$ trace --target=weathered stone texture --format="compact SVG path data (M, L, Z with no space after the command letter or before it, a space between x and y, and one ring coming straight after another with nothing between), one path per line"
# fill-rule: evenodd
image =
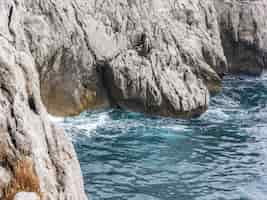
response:
M36 67L36 62L29 48L29 44L27 40L27 28L21 25L23 21L27 16L27 9L22 1L13 1L0 1L0 67L0 166L1 170L0 183L0 189L3 190L7 185L13 174L12 168L12 164L25 156L30 157L34 165L35 170L40 179L41 190L44 194L44 200L52 200L71 196L76 200L83 200L87 199L85 195L80 167L73 147L62 131L57 128L49 121L47 113L42 103L40 93L39 76Z
M0 0L0 142L4 149L4 157L9 159L0 161L0 191L4 188L13 173L5 164L26 154L32 158L37 173L40 177L42 189L47 199L71 196L76 200L86 199L79 165L73 147L64 135L63 131L59 130L48 120L46 109L52 114L62 116L78 114L87 109L116 107L153 114L177 117L190 117L198 115L205 111L208 106L210 93L219 91L223 75L228 72L258 74L266 69L267 35L267 1L260 0L134 0Z

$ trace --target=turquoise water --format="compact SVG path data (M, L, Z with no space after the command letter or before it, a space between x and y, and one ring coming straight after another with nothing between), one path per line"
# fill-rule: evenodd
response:
M199 118L191 120L179 120L166 118L145 116L141 114L115 110L108 110L93 112L87 112L76 118L68 118L61 122L74 142L78 154L85 180L86 191L91 200L267 200L267 78L263 77L258 78L240 77L227 77L224 82L224 88L221 94L212 98L209 111Z

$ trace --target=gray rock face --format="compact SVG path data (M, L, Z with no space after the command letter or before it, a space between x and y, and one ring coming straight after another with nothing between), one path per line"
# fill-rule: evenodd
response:
M137 1L115 0L106 1L68 0L29 0L25 1L21 0L14 3L10 0L9 7L1 14L3 18L9 17L0 27L1 35L9 41L16 39L15 46L31 55L39 74L42 100L51 114L62 116L79 114L82 110L115 106L155 114L178 116L190 116L200 113L206 109L210 92L215 92L220 89L221 77L228 69L232 72L246 72L256 74L261 72L265 68L266 62L266 33L266 4L264 0L251 1L231 0L182 0L178 1L150 0Z
M209 94L220 90L221 78L225 72L242 72L258 74L266 68L267 31L266 19L267 3L263 0L167 0L111 0L107 1L91 0L0 0L0 144L3 149L0 159L0 195L12 176L12 172L6 164L18 159L26 154L33 160L36 173L40 177L41 187L46 199L73 199L82 200L86 199L79 165L72 144L68 141L63 132L49 122L43 102L50 113L60 116L74 115L89 108L117 107L154 114L178 117L191 117L199 114L206 110L209 100Z
M1 195L3 195L2 191L6 186L12 176L11 163L25 156L30 157L34 165L35 170L40 179L40 186L45 200L64 199L71 199L83 200L87 199L84 192L82 176L78 161L72 145L61 130L56 127L49 121L47 113L42 103L40 92L39 77L35 64L36 62L30 50L27 40L27 28L21 25L23 19L27 17L27 11L23 1L9 1L0 1L0 105L0 165L1 173L6 175L0 177L0 183ZM41 26L38 30L42 31Z
M56 115L71 115L76 114L88 108L115 106L155 114L178 116L190 116L201 113L207 108L209 97L209 92L218 91L220 87L221 76L226 70L226 60L221 45L220 34L217 21L217 15L213 0L188 0L176 1L154 0L139 1L113 0L108 1L64 0L42 0L38 1L28 0L21 4L23 14L17 22L12 22L13 27L22 26L22 31L25 36L23 40L24 47L31 53L39 72L42 98L49 112ZM13 13L18 13L15 8Z
M257 75L266 69L267 63L267 25L266 21L267 15L267 1L263 0L231 0L233 1L225 0L215 0L215 4L218 12L223 47L229 64L229 68L230 72L237 73L247 73Z
M108 5L98 5L97 9L101 13L99 19L106 19L115 21L117 25L122 23L118 31L110 21L111 30L117 30L119 35L126 37L128 47L111 60L105 62L102 66L102 72L104 79L104 85L107 89L112 104L123 108L161 115L180 117L190 117L203 112L207 108L209 100L209 91L216 91L220 84L220 78L215 71L222 74L226 69L226 61L220 43L216 12L212 1L176 1L170 2L158 0L144 2L134 1L121 5L114 0L114 10L110 10ZM204 21L209 18L209 22ZM114 16L112 20L110 16ZM123 23L127 24L123 27Z

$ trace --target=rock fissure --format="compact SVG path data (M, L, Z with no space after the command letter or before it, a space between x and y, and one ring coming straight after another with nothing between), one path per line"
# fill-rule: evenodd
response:
M97 57L94 51L93 51L87 38L88 38L86 31L84 28L84 26L82 22L80 21L79 16L77 9L73 3L72 4L72 8L73 8L76 21L81 29L83 33L83 35L87 48L93 56L96 61L97 59Z
M10 28L12 18L13 12L13 7L12 5L9 11L8 20L8 27Z

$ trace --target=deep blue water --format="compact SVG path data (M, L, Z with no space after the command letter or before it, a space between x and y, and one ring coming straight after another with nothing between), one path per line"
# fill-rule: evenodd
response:
M140 114L116 110L109 110L93 112L87 112L76 118L68 118L61 122L73 140L78 154L85 180L86 191L91 200L267 200L267 77L256 78L242 77L227 77L224 82L223 92L219 95L212 98L209 111L199 118L191 120L181 120L157 117L151 117Z

